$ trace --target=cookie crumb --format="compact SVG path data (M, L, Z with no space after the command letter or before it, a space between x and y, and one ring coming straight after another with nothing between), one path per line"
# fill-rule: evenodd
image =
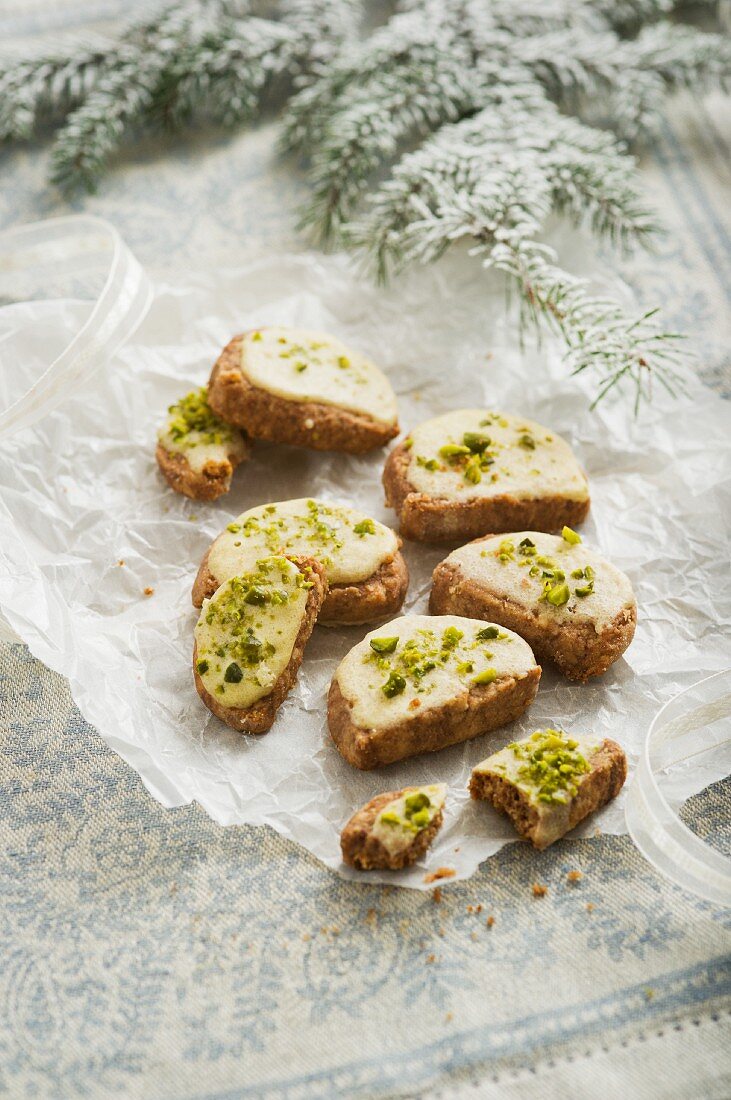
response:
M421 706L421 701L417 698L413 698L408 705L408 709L416 709Z
M446 867L439 867L434 871L424 876L423 882L427 884L441 879L454 877L457 873L454 869Z
M475 912L479 915L483 910L483 906L482 904L478 904L475 908Z
M369 908L364 919L367 924L374 926L377 922L377 914L375 908Z
M432 893L432 899L435 904L440 904L442 900L442 891L440 887L436 887Z
M148 586L144 588L143 593L146 597L151 597L154 593L154 588Z
M302 933L301 938L303 942L308 942L311 940L311 936L309 932L306 932Z
M453 1018L453 1013L449 1012L445 1014L445 1022L451 1022Z
M589 902L586 906L586 910L590 913L593 912L595 907L593 903Z
M427 964L431 964L435 962L436 958L435 954L432 953L427 956L425 960Z
M476 931L472 931L470 935L470 937L474 942L478 941L479 937Z
M486 925L488 928L492 928L494 926L495 922L495 918L492 914L486 918Z
M124 559L119 559L116 564L119 567L124 567L126 563Z
M578 882L583 878L582 872L576 870L568 871L567 878L568 883L573 884Z
M548 892L548 887L542 884L538 883L534 883L532 886L532 892L534 897L544 897Z

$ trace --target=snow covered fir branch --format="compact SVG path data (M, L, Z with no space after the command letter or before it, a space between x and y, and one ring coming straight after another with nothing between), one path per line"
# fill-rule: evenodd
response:
M430 262L461 241L485 267L501 272L518 292L523 320L560 333L571 369L595 374L600 397L623 380L631 378L638 402L656 382L673 391L683 380L679 335L663 331L654 310L635 318L563 268L544 240L548 218L557 214L622 248L650 244L659 227L643 200L633 151L657 123L668 95L683 87L697 94L726 84L731 53L727 38L685 24L674 0L402 0L389 6L377 0L286 0L267 4L242 0L182 0L123 28L113 40L98 37L42 56L0 59L0 139L18 142L55 128L51 179L65 191L96 188L114 153L141 131L245 124L271 108L284 107L281 149L302 162L312 187L300 224L321 245L352 248L382 280L413 262Z

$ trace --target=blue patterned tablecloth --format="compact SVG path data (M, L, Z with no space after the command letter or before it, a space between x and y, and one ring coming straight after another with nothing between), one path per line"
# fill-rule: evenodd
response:
M560 843L541 856L518 844L502 850L470 882L444 888L440 897L345 883L268 829L216 827L197 806L165 811L74 709L65 682L35 661L20 643L0 645L0 1095L15 1097L143 1097L163 1100L404 1095L479 1096L725 1098L731 1095L731 960L728 915L685 894L654 873L625 837ZM271 127L247 135L133 149L96 195L69 205L110 218L143 261L156 268L241 260L256 249L293 249L293 214L303 183L273 153ZM662 303L670 323L691 332L706 382L728 395L728 292L731 279L727 102L717 96L701 107L678 99L642 167L648 191L670 228L656 255L640 254L620 267L642 301ZM32 147L5 155L0 221L7 226L69 210L46 183L47 150ZM731 789L720 783L689 803L684 812L692 827L727 852L731 847ZM534 897L535 882L548 886L546 896Z

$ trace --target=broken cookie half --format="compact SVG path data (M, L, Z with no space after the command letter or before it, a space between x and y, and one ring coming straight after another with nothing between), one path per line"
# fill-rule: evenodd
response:
M442 825L447 786L440 783L423 786L412 786L378 795L357 811L344 827L341 834L341 847L344 863L361 870L382 869L400 869L412 865L426 852Z
M230 578L219 587L211 598L204 600L195 632L193 663L195 686L205 706L231 728L248 733L264 733L272 726L278 709L295 681L302 657L324 599L327 585L322 566L315 559L272 556L259 560L253 570Z
M234 469L249 456L249 444L243 432L225 423L215 415L208 403L207 390L205 386L191 392L169 407L167 419L158 433L156 459L161 471L171 488L188 497L199 500L214 500L229 491Z
M624 784L627 772L626 757L621 747L611 739L595 740L588 736L574 737L555 729L536 730L530 737L512 743L484 760L473 769L469 787L472 798L488 801L495 809L509 817L519 834L540 851L560 839L586 817L616 797Z

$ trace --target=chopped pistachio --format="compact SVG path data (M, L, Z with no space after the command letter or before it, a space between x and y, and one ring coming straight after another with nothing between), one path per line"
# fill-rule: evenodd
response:
M451 459L471 454L469 447L457 444L446 444L440 448L439 455L444 458Z
M564 526L562 530L562 538L568 543L572 545L579 545L582 541L581 536L576 532L567 526Z
M471 452L477 454L482 454L491 445L491 441L490 437L476 432L465 432L463 436L463 444Z
M236 662L232 662L227 667L224 674L224 681L228 683L239 683L243 677L243 672L240 666Z
M493 668L487 668L476 675L471 681L473 685L484 685L492 683L497 679L497 671Z
M437 459L427 459L421 455L416 457L417 464L429 471L435 471L440 468Z
M410 450L413 446L413 440L411 437L407 437L403 442L403 446L405 450Z
M197 661L197 672L201 675L205 674L209 668L209 662L203 659Z
M372 519L367 518L355 524L353 529L356 534L362 537L367 534L372 535L376 533L375 523Z
M372 638L370 641L370 646L373 651L379 654L386 654L393 653L397 647L399 639L396 635L391 637L386 637Z
M553 587L547 594L546 599L554 606L561 606L568 602L570 595L570 591L567 584L563 583Z
M257 342L262 340L262 333L257 331L253 333L252 337L252 341L257 341ZM280 342L284 342L283 338L280 338Z
M476 637L479 641L493 640L499 637L500 632L498 626L490 625L483 628L478 631Z
M575 589L575 595L579 597L585 597L593 593L594 589L593 581L586 585Z
M238 533L241 529L240 525L234 522L227 524L227 531L234 533Z
M339 356L337 361L338 365L342 369L346 369L350 367L350 360L345 356Z
M398 673L391 671L387 680L382 686L382 691L387 698L392 698L400 694L405 690L406 684L405 678Z
M518 441L519 445L526 449L534 450L536 446L536 442L532 435L526 432L521 435Z
M442 638L442 643L445 648L453 648L457 645L464 635L464 632L453 626L449 626L444 630Z

